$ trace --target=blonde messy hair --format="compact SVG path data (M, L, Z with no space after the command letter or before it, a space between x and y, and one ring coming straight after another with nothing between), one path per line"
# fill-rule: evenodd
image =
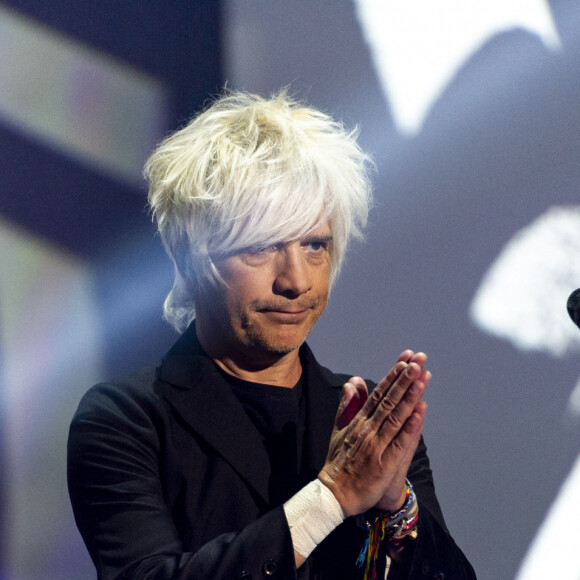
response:
M159 145L145 165L145 175L150 183L148 200L164 245L175 266L174 285L164 304L165 318L179 331L183 331L195 316L194 294L196 288L207 283L220 284L220 277L212 258L255 246L263 247L301 238L326 218L329 222L333 237L331 264L331 282L335 279L342 263L349 237L360 236L367 217L370 199L370 183L367 172L369 159L356 142L356 134L320 111L292 99L284 90L269 98L238 92L223 95L185 126L168 137Z

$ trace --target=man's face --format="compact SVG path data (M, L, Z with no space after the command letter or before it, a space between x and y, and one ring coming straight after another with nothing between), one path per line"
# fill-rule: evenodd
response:
M324 310L328 299L332 242L331 231L328 222L324 222L302 239L265 248L251 248L216 261L216 265L226 285L222 290L206 291L196 300L198 315L198 333L205 334L211 332L213 345L219 344L222 351L234 350L246 357L250 357L258 364L267 363L298 348L302 343ZM199 328L200 322L205 328Z

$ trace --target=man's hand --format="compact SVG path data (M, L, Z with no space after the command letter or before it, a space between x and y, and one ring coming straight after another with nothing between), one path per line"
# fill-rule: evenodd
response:
M405 498L405 478L414 453L419 441L427 404L420 400L432 374L423 369L426 357L423 353L417 353L407 350L400 355L396 364L378 385L369 397L365 382L359 377L354 377L344 385L343 399L340 403L325 465L319 474L319 478L334 494L346 515L357 515L375 506L387 512L393 512L400 508Z

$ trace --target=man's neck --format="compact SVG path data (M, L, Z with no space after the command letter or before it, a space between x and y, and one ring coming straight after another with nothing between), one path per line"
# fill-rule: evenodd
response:
M248 354L239 349L224 347L223 343L219 344L211 340L211 335L204 333L198 324L196 331L198 340L205 351L223 371L235 377L251 382L266 384L290 388L294 387L299 380L302 372L302 367L299 355L299 348L283 354L273 353L262 353L261 357L253 353Z
M290 388L294 387L298 382L300 378L302 370L300 360L298 355L298 351L293 351L294 356L289 359L289 355L285 355L283 359L272 365L267 367L255 369L249 369L239 365L236 361L231 358L219 358L211 357L214 361L224 372L241 379L252 382Z

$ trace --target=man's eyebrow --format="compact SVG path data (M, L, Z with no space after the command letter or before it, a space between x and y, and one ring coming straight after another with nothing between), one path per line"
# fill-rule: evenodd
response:
M306 242L318 241L320 242L329 243L333 241L333 236L330 234L320 234L310 233L301 238L283 242L282 241L278 242L262 244L258 243L222 253L210 253L211 259L222 259L239 254L264 250L275 247L280 247L297 241L301 243Z
M307 235L302 238L301 237L301 241L308 241L315 240L319 241L330 242L333 240L333 236L329 234L316 234L312 233Z

